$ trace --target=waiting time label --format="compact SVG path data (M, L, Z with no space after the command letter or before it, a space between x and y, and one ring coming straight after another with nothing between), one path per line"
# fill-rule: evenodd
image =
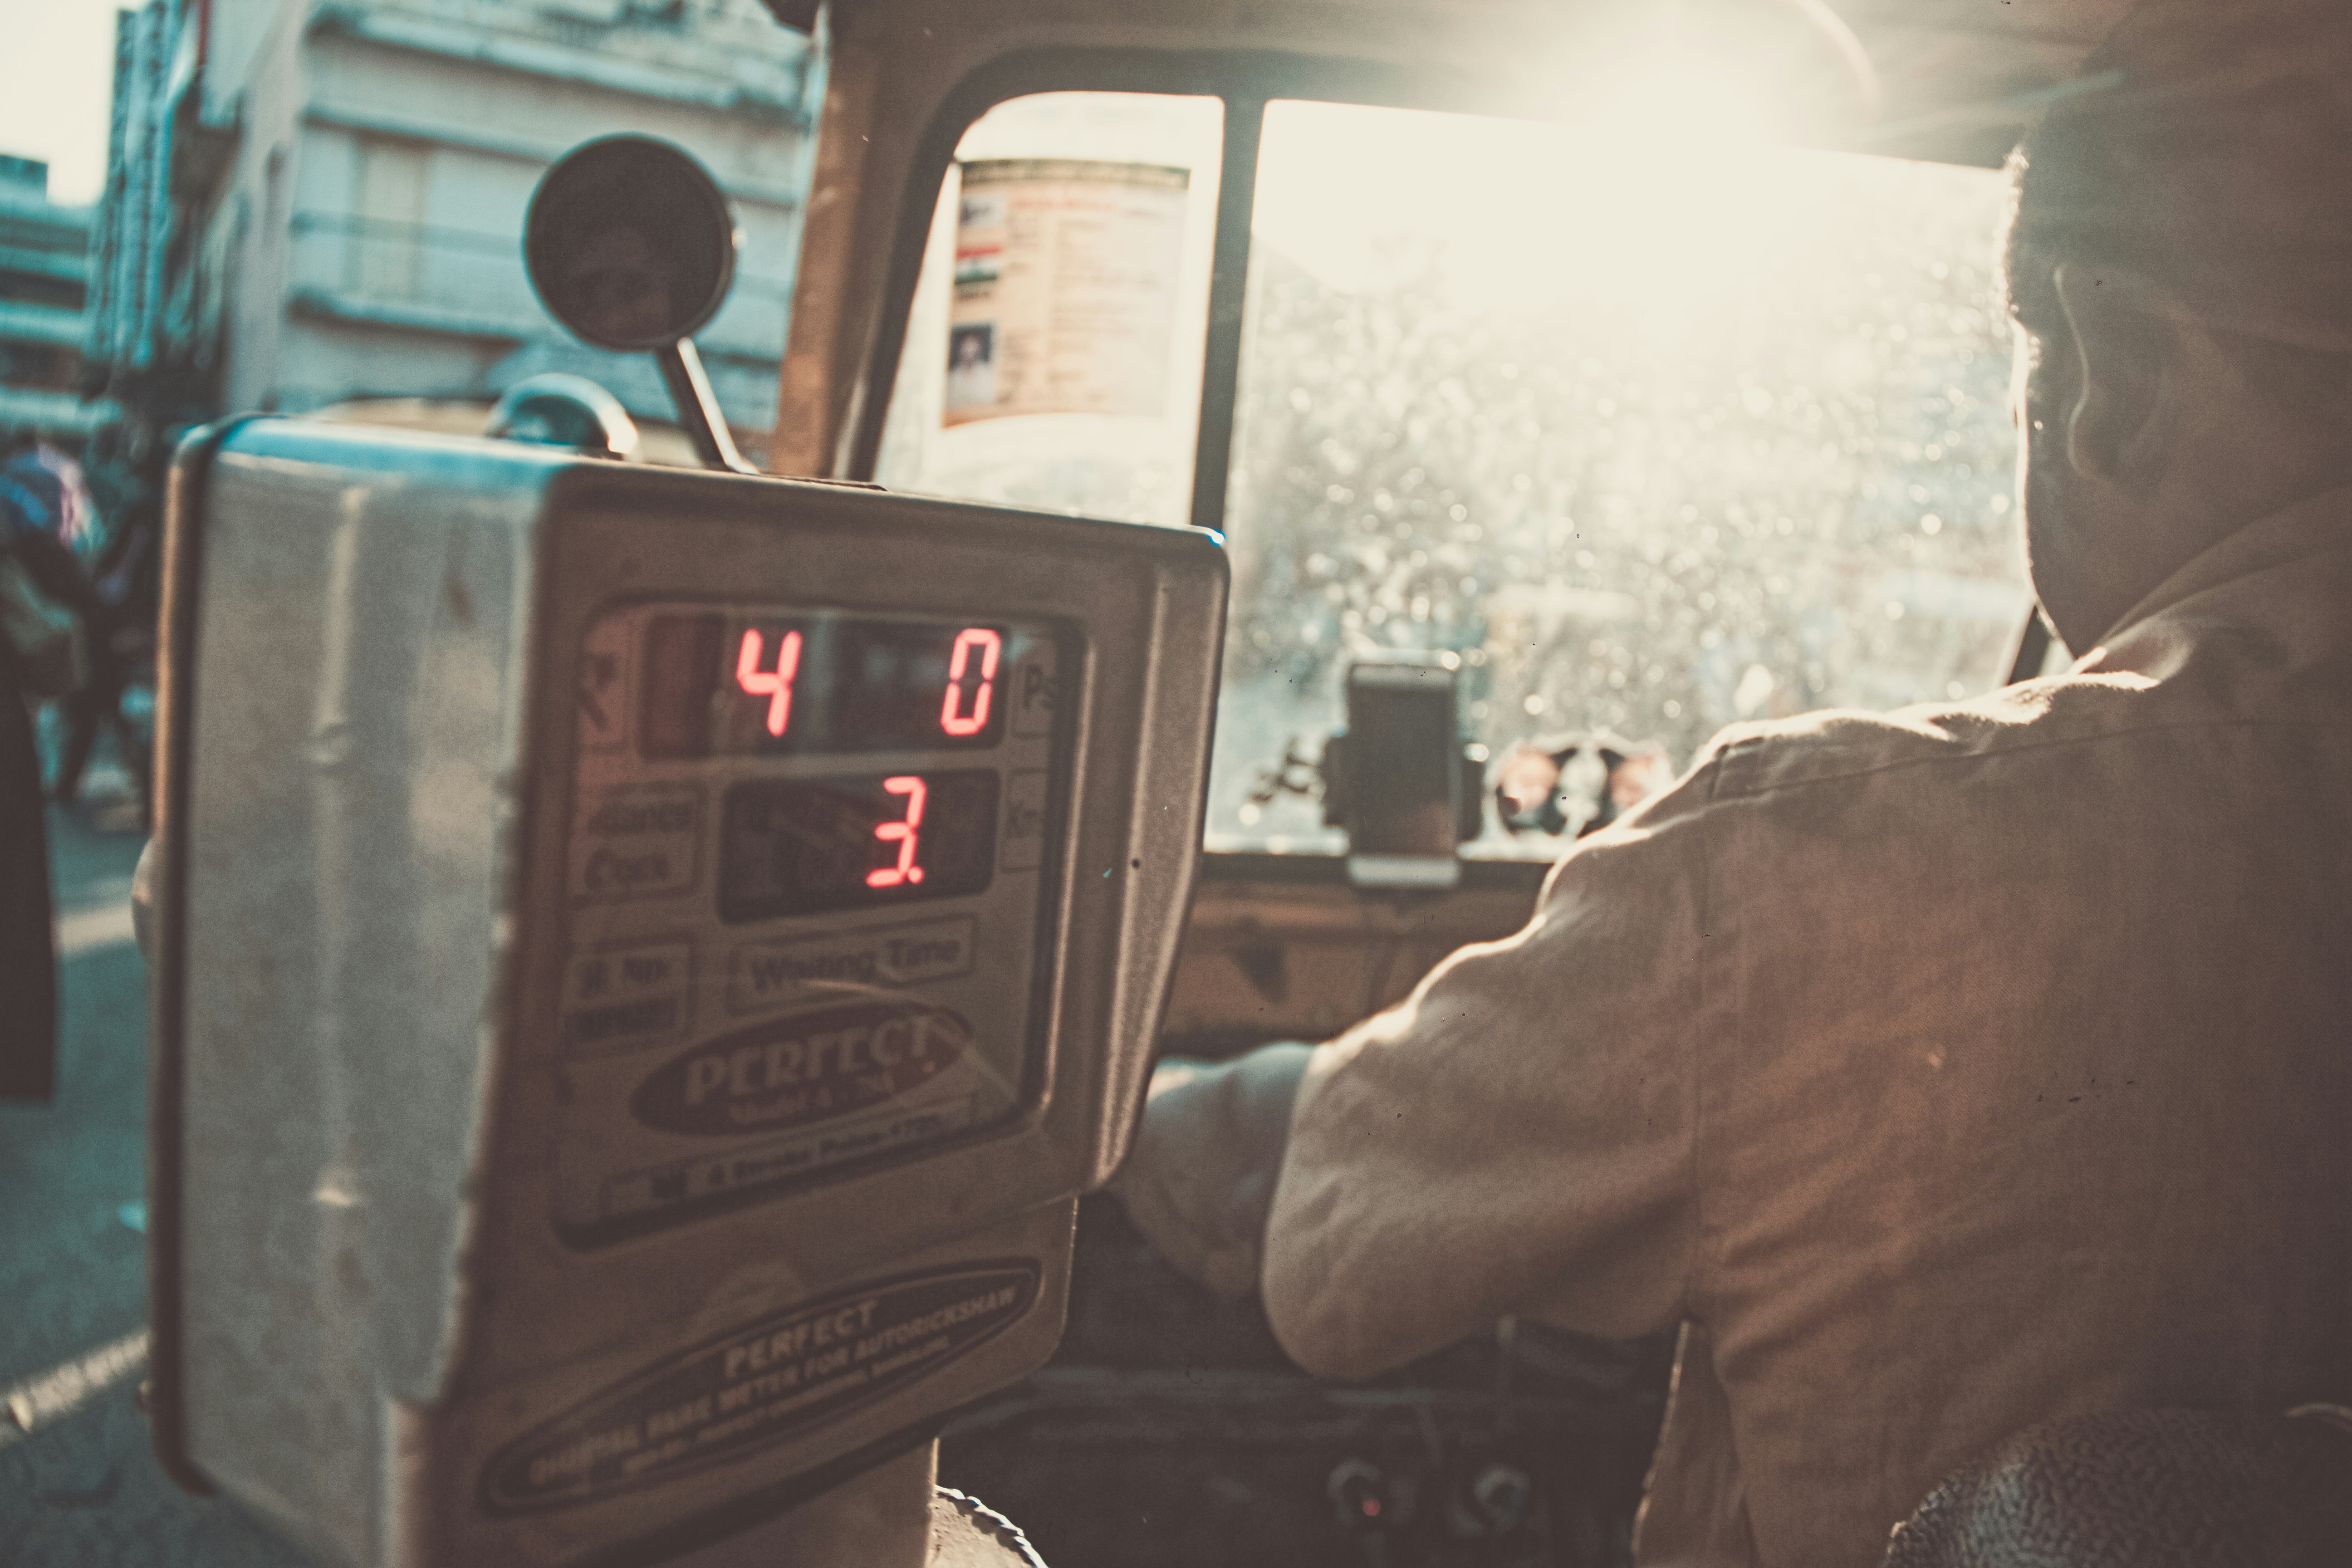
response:
M745 944L735 949L730 964L728 1006L737 1014L757 1012L814 997L835 996L874 986L902 986L961 975L971 969L975 920L966 916L793 942Z

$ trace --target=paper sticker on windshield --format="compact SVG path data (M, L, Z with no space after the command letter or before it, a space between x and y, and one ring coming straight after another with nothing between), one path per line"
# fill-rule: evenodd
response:
M980 419L1052 413L1156 416L1165 405L1191 172L1183 167L1086 160L1015 159L963 162L942 412L947 426Z
M479 1486L481 1505L494 1514L571 1507L671 1479L792 1438L922 1380L990 1341L1023 1318L1038 1299L1041 1271L1034 1262L1015 1259L887 1280L765 1318L656 1365L574 1407L503 1448L485 1468Z

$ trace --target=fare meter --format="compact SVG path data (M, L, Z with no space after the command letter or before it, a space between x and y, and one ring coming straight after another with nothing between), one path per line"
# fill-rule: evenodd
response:
M1059 1337L1076 1198L1115 1168L1140 1095L1196 855L1227 577L1213 535L900 498L866 489L642 468L524 448L260 418L192 444L174 472L154 1015L154 1403L159 1447L184 1481L219 1489L323 1560L357 1564L646 1563L775 1513L924 1443L941 1414L1027 1372Z

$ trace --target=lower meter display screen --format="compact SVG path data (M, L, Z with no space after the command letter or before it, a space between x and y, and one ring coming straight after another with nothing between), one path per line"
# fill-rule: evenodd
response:
M723 809L719 877L720 918L730 922L851 908L868 908L982 893L993 878L1002 781L991 769L803 780L746 781L729 787Z
M558 1152L558 1222L570 1233L656 1223L982 1129L1016 1114L1049 978L1052 873L1069 768L1054 697L1069 654L1052 623L839 614L805 606L647 605L611 612L590 631L582 663L577 780L569 852L570 938L557 1011L564 1122Z

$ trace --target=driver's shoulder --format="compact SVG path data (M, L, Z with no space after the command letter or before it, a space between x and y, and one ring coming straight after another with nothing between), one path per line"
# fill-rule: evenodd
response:
M1715 772L1711 797L1725 802L1823 788L1844 791L1881 783L1898 791L1910 784L1937 794L2026 772L2043 778L2103 773L2116 750L2165 745L2171 732L2229 724L2234 716L2163 689L2164 683L2128 674L2074 673L2013 685L1973 700L1918 705L1881 712L1831 709L1790 719L1732 726L1712 742L1696 766Z

